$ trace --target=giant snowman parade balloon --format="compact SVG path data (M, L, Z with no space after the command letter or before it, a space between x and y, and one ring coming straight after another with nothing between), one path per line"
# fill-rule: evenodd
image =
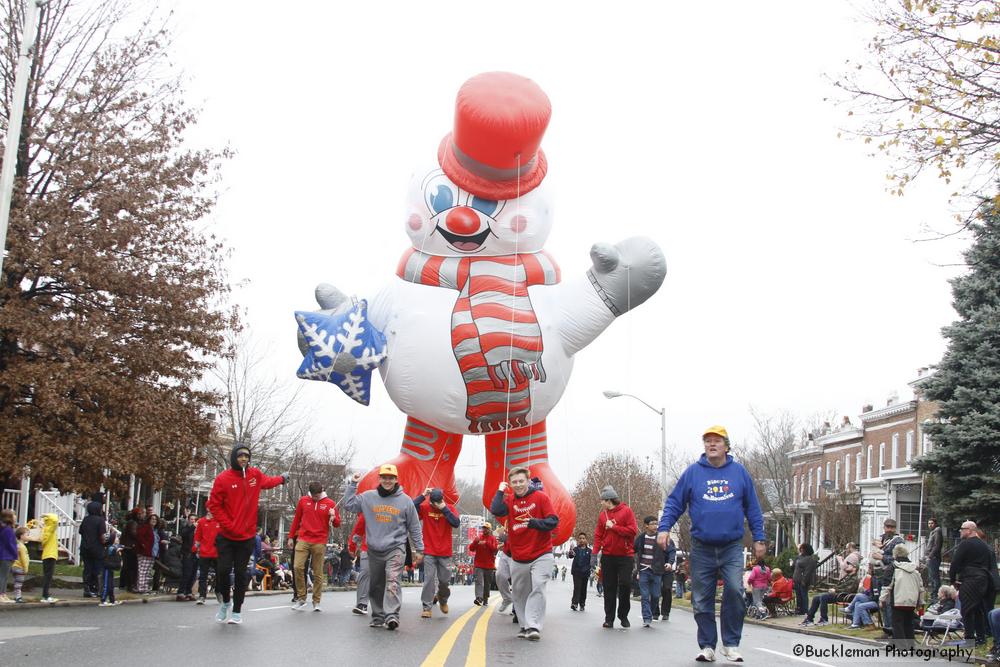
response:
M405 229L411 244L399 261L395 277L369 301L350 298L326 283L315 290L320 311L296 312L303 361L297 376L334 383L353 399L368 405L372 370L378 369L393 403L408 416L396 465L403 490L414 496L428 487L441 487L450 503L457 499L453 476L465 435L485 436L486 466L482 501L487 506L511 467L527 466L552 500L561 521L552 541L559 545L571 535L577 515L570 495L549 466L546 418L564 393L576 355L619 317L649 299L661 285L667 269L661 249L647 237L631 237L616 244L596 243L590 251L591 267L564 279L559 264L543 249L553 223L545 183L548 161L540 145L551 116L551 101L534 81L511 73L493 72L474 76L461 87L457 97L453 131L440 142L436 163L416 172L411 180ZM377 468L361 479L362 491L378 483Z

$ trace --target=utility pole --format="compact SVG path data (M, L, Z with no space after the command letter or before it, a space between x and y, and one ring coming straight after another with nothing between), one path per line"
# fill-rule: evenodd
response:
M13 189L13 184L27 89L32 62L34 58L37 32L37 19L40 8L45 4L44 0L28 0L25 7L25 17L14 87L14 92L9 119L2 170L0 174L0 271L2 271L3 261L6 251L6 239Z

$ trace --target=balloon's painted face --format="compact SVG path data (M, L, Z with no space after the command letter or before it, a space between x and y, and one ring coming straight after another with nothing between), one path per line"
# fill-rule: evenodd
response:
M428 254L443 256L494 256L536 252L542 249L551 227L550 212L541 186L519 198L498 201L480 198L460 188L449 179L440 168L415 173L411 181L408 216L406 229L414 248Z

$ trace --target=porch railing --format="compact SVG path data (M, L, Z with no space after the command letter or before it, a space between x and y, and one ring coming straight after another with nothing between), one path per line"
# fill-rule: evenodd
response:
M57 537L60 548L68 552L70 562L74 564L80 564L78 523L68 511L62 506L66 503L60 501L64 498L59 491L38 491L35 498L36 516L40 518L46 514L55 514L58 518Z

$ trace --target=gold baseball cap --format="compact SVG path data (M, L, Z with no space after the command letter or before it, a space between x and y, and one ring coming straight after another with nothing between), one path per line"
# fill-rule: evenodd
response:
M396 466L392 464L382 464L379 469L379 475L389 475L393 476L398 477L398 472Z
M713 434L728 439L728 434L726 429L722 426L718 425L708 427L703 434L703 438L708 435Z

